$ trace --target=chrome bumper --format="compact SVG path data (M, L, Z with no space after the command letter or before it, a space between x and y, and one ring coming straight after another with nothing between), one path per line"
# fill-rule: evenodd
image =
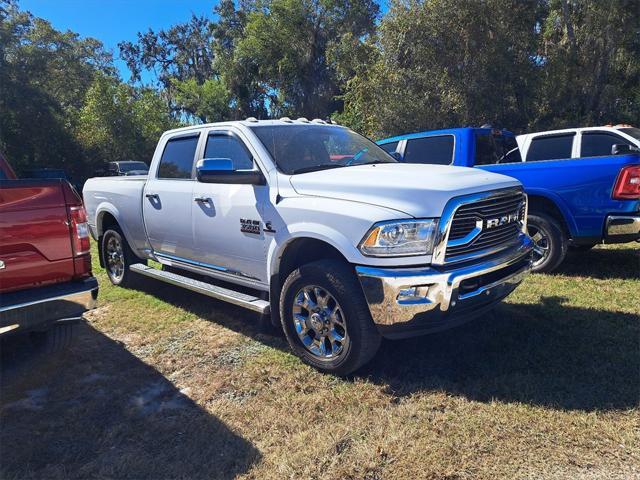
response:
M620 243L631 242L635 240L640 240L640 216L622 215L609 215L606 220L605 234L605 238L608 243Z
M532 242L528 236L521 234L517 245L506 251L475 264L456 268L427 268L392 269L358 266L356 270L367 300L373 320L383 335L390 337L408 336L449 328L477 316L493 306L513 291L531 269Z
M70 282L4 294L0 300L0 336L11 333L21 331L43 330L55 323L65 321L79 319L84 312L95 308L98 291L98 282L93 276L79 281Z

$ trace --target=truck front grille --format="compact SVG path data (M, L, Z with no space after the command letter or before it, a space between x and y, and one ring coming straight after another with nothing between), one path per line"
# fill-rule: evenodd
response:
M454 214L450 227L445 257L446 262L459 261L496 252L505 248L516 242L521 231L526 214L526 197L522 191L516 190L510 190L486 199L461 205Z

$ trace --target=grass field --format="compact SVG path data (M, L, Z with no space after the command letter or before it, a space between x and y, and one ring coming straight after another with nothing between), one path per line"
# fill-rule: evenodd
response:
M257 316L205 297L148 280L137 291L111 287L102 269L94 267L101 287L99 308L88 315L75 344L67 352L49 357L31 356L26 338L3 344L2 409L0 413L0 475L1 479L126 478L389 478L467 479L520 478L615 479L640 478L640 255L637 245L599 248L570 258L556 275L533 275L494 313L460 328L427 337L384 343L375 360L351 378L343 379L317 373L289 353L282 337L260 332Z

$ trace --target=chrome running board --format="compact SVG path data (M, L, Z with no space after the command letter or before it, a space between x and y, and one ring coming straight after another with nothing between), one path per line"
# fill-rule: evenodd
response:
M247 294L190 278L176 273L161 270L138 263L130 266L130 271L177 286L226 302L266 315L270 314L270 305L269 301Z

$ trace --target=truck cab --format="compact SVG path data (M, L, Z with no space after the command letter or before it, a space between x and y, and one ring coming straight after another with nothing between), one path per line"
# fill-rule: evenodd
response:
M326 372L346 375L373 358L382 337L397 338L440 331L476 317L494 306L514 289L530 270L532 243L524 231L526 222L526 198L518 181L489 172L451 167L402 164L372 142L345 127L318 120L287 119L260 121L255 119L193 126L166 132L159 140L147 177L91 178L83 187L91 232L100 245L101 262L113 284L128 287L136 276L143 275L250 309L282 328L293 351L312 366ZM161 263L162 270L146 265L148 258ZM500 213L507 213L509 221L495 223ZM469 217L478 215L484 220L469 224Z
M569 248L578 251L588 249L599 243L626 243L640 240L640 157L637 147L640 130L625 126L614 128L597 127L582 129L572 129L523 135L516 138L510 131L490 128L456 128L403 135L379 141L380 146L403 162L452 165L477 168L514 177L522 183L529 198L528 232L535 243L533 271L550 272L560 266Z

